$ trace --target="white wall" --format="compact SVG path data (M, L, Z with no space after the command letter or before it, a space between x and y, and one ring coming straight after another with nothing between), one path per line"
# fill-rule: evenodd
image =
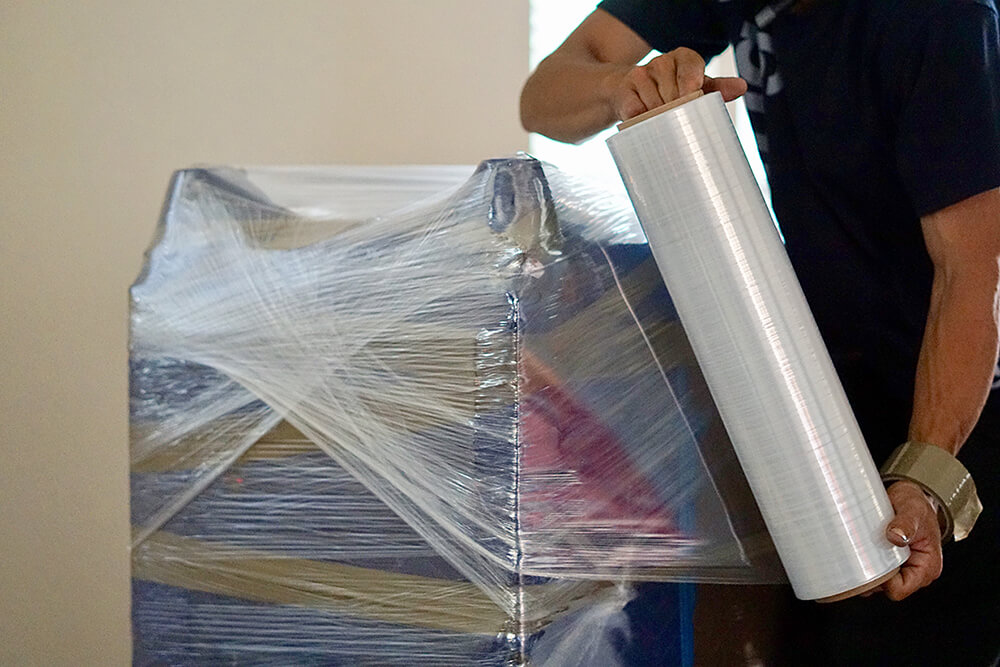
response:
M0 665L120 665L129 663L126 362L127 292L152 232L171 170L197 163L268 164L339 163L469 163L526 148L528 142L517 121L517 95L528 68L528 0L207 0L48 2L0 0L0 457Z

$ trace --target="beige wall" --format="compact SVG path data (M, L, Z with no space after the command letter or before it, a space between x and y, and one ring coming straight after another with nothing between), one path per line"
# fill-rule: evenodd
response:
M0 665L120 665L129 662L126 366L127 292L151 235L171 170L194 163L469 163L527 148L516 118L516 96L527 69L527 0L170 0L163 2L39 2L0 0L0 487Z

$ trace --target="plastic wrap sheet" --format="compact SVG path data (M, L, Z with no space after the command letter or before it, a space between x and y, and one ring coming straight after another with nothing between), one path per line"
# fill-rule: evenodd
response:
M789 261L718 93L699 98L626 128L607 140L722 416L797 595L805 600L833 597L882 578L904 563L909 551L891 546L884 534L893 511Z
M131 417L134 626L137 663L296 662L399 664L623 664L630 635L624 609L633 595L630 580L775 581L783 575L676 313L627 200L609 196L525 156L464 168L195 169L176 173L142 274L131 290ZM690 635L690 599L677 595L675 637ZM655 648L664 662L690 663L690 641L678 642L675 656L661 641Z

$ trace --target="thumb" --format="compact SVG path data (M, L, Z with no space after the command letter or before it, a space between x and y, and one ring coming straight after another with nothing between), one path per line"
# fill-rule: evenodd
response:
M895 511L895 516L889 523L886 530L886 535L890 542L897 546L903 546L908 545L917 539L921 526L921 512L927 507L927 502L920 488L907 482L897 482L888 488L888 495Z
M896 546L900 547L909 545L913 539L916 533L916 520L902 520L898 517L887 526L886 535L889 541Z
M714 78L706 76L702 88L703 92L719 92L722 94L724 101L729 102L743 95L747 90L747 83L744 79L737 77L724 77Z

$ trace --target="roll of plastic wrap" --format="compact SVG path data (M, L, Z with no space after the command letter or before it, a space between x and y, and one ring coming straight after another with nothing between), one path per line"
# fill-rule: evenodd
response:
M644 119L610 137L607 141L665 282L669 290L797 597L804 599L839 598L874 586L889 577L908 557L908 549L894 547L884 535L893 510L745 156L719 93L713 93Z

